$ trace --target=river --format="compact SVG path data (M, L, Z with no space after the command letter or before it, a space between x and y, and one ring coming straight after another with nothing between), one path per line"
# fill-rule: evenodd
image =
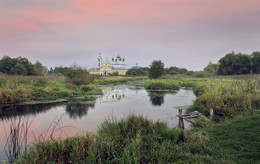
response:
M8 146L10 146L10 138L8 138L12 129L19 127L25 131L20 130L21 137L20 142L27 143L33 142L36 138L41 140L51 138L63 138L67 136L73 136L83 134L87 131L94 132L98 131L98 127L105 119L113 117L120 118L125 117L131 113L144 115L146 117L153 120L160 120L168 123L168 126L172 127L178 125L178 119L176 116L178 113L177 106L184 106L192 104L196 97L191 90L181 89L175 92L148 92L143 88L137 87L133 84L124 84L122 85L101 86L104 95L100 96L94 102L71 102L54 104L42 105L2 106L0 106L0 161L7 158L5 150L8 151ZM27 137L25 137L24 133L27 129Z

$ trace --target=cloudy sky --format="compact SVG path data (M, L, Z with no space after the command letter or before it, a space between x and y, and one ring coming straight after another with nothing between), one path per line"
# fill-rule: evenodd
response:
M162 60L166 66L175 66L187 68L191 70L202 70L210 61L216 62L226 54L232 51L251 54L250 53L254 51L260 51L260 0L22 0L0 0L0 57L7 55L7 56L16 57L20 56L25 57L34 63L37 59L46 66L69 66L73 64L78 64L88 68L96 66L99 51L106 57L110 58L119 54L125 58L129 67L135 65L136 61L141 66L148 66L154 60Z

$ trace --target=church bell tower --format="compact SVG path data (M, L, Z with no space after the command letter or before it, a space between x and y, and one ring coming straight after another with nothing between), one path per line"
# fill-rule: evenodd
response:
M101 55L101 53L99 53L98 62L98 67L101 67L103 64L103 59Z

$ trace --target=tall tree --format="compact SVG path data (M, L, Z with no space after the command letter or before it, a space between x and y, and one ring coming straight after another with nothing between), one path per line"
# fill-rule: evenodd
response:
M12 57L4 56L0 61L0 72L2 72L6 74L11 74L11 69L15 66L16 62L15 59L10 58Z
M11 74L18 75L27 75L28 74L26 69L21 63L17 63L13 68L12 66L11 73Z
M232 64L233 57L234 55L235 54L232 53L228 54L224 57L219 60L220 65L219 65L217 73L220 75L232 75L233 71Z
M258 52L253 52L251 56L252 56L252 60L253 64L252 69L253 73L259 74L260 72L260 52L256 51Z
M219 60L220 66L219 64L218 70L218 74L221 75L235 75L244 74L248 74L251 72L252 64L252 60L250 57L250 56L243 54L238 54L230 53L232 54L228 54L224 57Z
M238 54L234 56L232 62L232 68L233 72L232 74L238 75L245 74L249 74L251 72L252 64L253 66L250 56L243 54Z
M218 64L214 64L211 62L208 63L210 64L206 65L208 66L204 68L204 72L205 71L212 75L216 75L217 73L218 68Z
M23 65L27 72L27 75L33 75L34 73L33 64L26 58L19 57L17 58L18 62L19 63Z
M33 67L34 67L34 74L38 76L43 76L45 73L45 67L38 61L36 61L36 62Z
M148 75L150 79L156 79L163 75L165 72L164 67L164 63L160 60L156 60L155 62L154 60L150 66L148 73L149 73Z

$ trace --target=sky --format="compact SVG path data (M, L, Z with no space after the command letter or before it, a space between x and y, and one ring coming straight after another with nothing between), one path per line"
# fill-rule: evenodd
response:
M69 66L76 64L88 68L97 67L97 57L100 52L104 58L111 58L119 55L126 59L126 63L128 67L133 67L137 62L139 66L149 66L153 60L162 60L166 67L175 66L189 69L190 70L203 70L211 60L214 64L226 54L233 51L250 54L254 51L260 51L260 0L22 0L0 0L0 58L4 56L16 57L20 56L25 57L34 63L38 60L44 65L49 67L60 66Z

